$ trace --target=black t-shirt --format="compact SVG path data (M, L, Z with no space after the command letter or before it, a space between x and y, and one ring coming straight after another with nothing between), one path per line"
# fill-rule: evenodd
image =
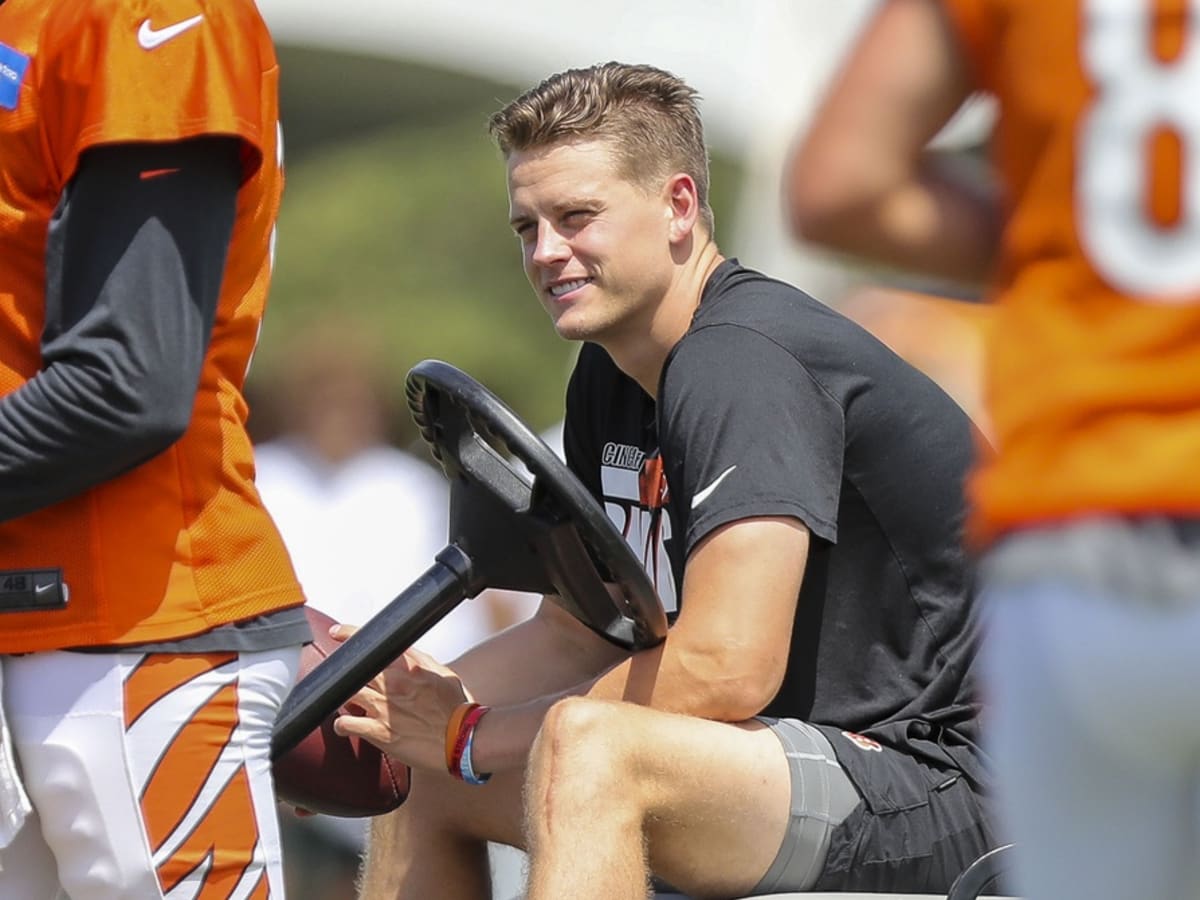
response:
M685 559L698 542L719 525L753 516L794 516L813 533L783 685L764 715L791 717L868 736L982 780L977 755L976 694L970 671L976 648L972 574L961 536L965 516L963 484L975 447L970 420L947 394L857 325L801 291L728 260L713 272L688 332L670 353L660 383L657 404L596 345L584 345L568 390L564 444L569 466L597 496L647 566L670 613L676 612ZM753 616L753 597L728 597Z

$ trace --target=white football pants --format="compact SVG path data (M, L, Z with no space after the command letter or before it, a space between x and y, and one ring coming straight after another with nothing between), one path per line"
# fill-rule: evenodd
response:
M0 898L31 900L197 900L211 898L284 898L279 831L268 756L275 717L298 672L299 647L256 653L151 654L54 652L2 657L4 706L23 780L35 810L9 847L0 851Z

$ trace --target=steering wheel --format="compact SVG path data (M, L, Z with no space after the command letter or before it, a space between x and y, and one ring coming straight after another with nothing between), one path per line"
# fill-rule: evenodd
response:
M422 434L450 480L449 540L429 569L302 678L283 703L273 735L272 756L277 760L315 731L355 693L465 599L489 587L557 595L564 607L605 639L630 650L644 649L664 640L667 630L666 615L646 572L598 503L560 459L504 403L466 374L442 361L422 361L410 371L406 386L409 406Z
M598 633L626 648L639 649L657 644L667 635L666 615L645 570L598 502L564 463L508 406L475 380L445 362L427 359L410 370L406 383L409 407L422 435L451 482L450 538L471 557L488 586L557 594L566 609Z

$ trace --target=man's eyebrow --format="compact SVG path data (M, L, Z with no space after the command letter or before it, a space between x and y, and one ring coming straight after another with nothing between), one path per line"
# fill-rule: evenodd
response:
M565 199L553 207L556 212L563 212L575 209L586 209L591 208L597 205L597 201L585 195Z
M596 208L598 204L596 200L582 195L578 197L566 198L551 205L551 212L560 215L571 210ZM535 220L536 216L528 214L514 214L509 221L510 226L515 227Z

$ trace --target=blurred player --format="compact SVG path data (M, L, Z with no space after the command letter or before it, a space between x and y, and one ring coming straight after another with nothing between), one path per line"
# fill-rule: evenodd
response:
M300 593L285 550L256 493L241 387L258 332L269 278L273 228L282 186L277 125L277 68L270 37L251 0L46 0L0 4L0 572L0 641L4 710L12 741L0 757L0 895L7 898L279 897L284 893L268 752L275 715L294 679L300 644L309 636Z
M1194 689L1200 674L1200 306L1200 4L1185 0L890 0L864 34L794 158L790 186L793 219L800 232L836 248L950 277L988 280L1000 307L990 343L985 386L998 455L980 464L971 481L975 536L987 551L993 744L1002 776L1001 796L1019 849L1016 889L1034 900L1196 897L1200 891L1200 769L1200 715L1195 715ZM994 92L1001 106L994 158L1001 191L966 182L924 143L976 88Z

